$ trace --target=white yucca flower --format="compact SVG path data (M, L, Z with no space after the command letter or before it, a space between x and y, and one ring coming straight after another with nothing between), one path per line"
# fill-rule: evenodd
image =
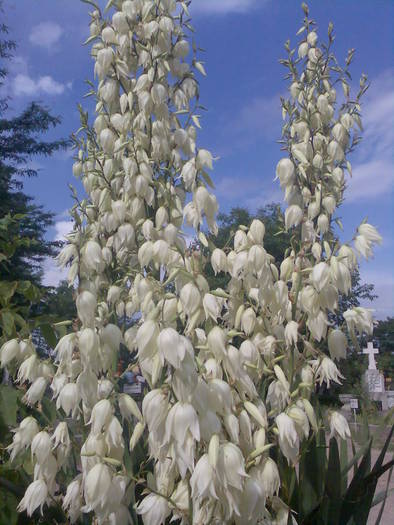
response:
M276 424L279 432L279 446L282 452L287 459L290 464L295 464L298 455L299 449L299 438L296 429L294 421L285 413L280 413L275 419Z
M27 515L31 516L36 509L40 508L41 514L44 506L48 500L48 489L45 481L41 479L37 479L30 484L27 488L24 496L16 509L20 512L26 511Z
M329 416L330 434L330 438L337 435L342 439L346 439L351 437L351 434L348 423L343 415L336 411L330 411Z

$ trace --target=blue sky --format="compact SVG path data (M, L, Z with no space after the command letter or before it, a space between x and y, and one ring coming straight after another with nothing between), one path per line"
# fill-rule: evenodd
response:
M274 178L276 164L281 156L278 144L281 122L279 96L286 93L287 85L283 78L285 70L277 61L284 55L283 44L289 37L295 45L295 34L302 22L301 0L193 0L191 9L197 42L206 52L203 58L208 75L201 80L201 102L209 109L202 118L203 129L199 137L199 146L209 148L218 159L213 175L221 210L225 211L236 205L244 205L252 209L282 198ZM379 318L394 314L394 277L392 272L394 253L392 192L393 188L393 165L392 158L394 127L393 32L391 28L394 12L394 3L390 0L310 0L309 4L311 15L317 22L321 35L325 35L329 21L333 22L337 34L335 52L339 58L344 58L349 48L357 48L352 70L355 85L363 71L369 75L372 85L366 97L363 111L365 128L364 140L352 158L353 174L347 200L341 211L347 238L351 238L353 230L364 217L378 227L384 238L383 246L378 248L374 259L362 265L362 277L375 285L380 297L373 306ZM19 111L31 100L42 100L54 113L62 116L63 122L50 137L68 136L79 127L77 106L86 90L85 79L92 79L92 64L88 48L81 45L88 35L88 6L77 0L4 0L5 21L18 45L10 71L7 88L13 98L11 104L12 111ZM57 224L48 235L59 238L68 230L67 210L72 204L68 184L77 184L71 173L72 162L71 153L61 153L50 159L35 159L34 164L41 169L39 177L26 182L25 190L57 215ZM48 262L47 283L55 283L60 273Z

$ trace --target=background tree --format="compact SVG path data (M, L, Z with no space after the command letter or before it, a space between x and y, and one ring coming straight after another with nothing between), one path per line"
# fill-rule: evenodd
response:
M42 275L42 263L44 258L55 254L58 243L48 241L45 237L47 230L53 223L54 214L45 210L23 191L23 179L27 177L33 177L38 175L38 170L31 167L31 159L37 156L50 156L55 152L68 146L68 140L43 141L40 136L61 123L60 117L52 115L47 107L43 106L36 102L32 102L19 115L11 117L7 116L9 97L2 97L0 103L0 218L18 215L18 220L10 226L9 234L31 240L29 243L22 243L15 251L7 264L2 266L0 278L11 281L18 280L30 280L36 284L40 284ZM0 27L0 85L6 81L7 75L7 61L12 60L12 53L16 46L14 41L8 38L8 27L2 23Z
M374 337L377 341L379 348L379 355L377 356L378 368L384 373L386 380L392 390L394 387L394 317L389 317L385 320L379 321L375 329Z

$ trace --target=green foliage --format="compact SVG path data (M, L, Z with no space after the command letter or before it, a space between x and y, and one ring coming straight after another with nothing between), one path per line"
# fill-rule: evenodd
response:
M35 203L32 198L23 192L23 178L37 176L38 171L31 166L31 160L36 156L50 156L55 152L68 146L69 142L65 140L43 141L41 135L56 127L61 121L58 116L53 116L46 107L33 102L19 115L9 118L6 114L8 106L8 98L2 98L0 104L0 219L10 216L19 216L19 221L8 225L14 237L19 235L23 239L31 241L18 244L9 258L9 264L2 267L0 273L0 279L12 281L28 280L39 285L42 273L42 263L45 257L52 256L56 253L57 243L46 241L45 234L47 230L53 223L53 214L44 210L42 206ZM7 38L0 38L0 57L3 62L12 58L12 52L15 48L15 42ZM7 69L3 65L0 69L0 86L7 75ZM4 25L0 25L0 35L8 35L8 28Z
M374 332L374 336L377 340L379 344L379 354L377 357L378 368L384 373L386 380L388 379L392 389L394 388L394 317L388 317L387 319L379 322L376 327Z
M377 482L380 477L394 466L394 458L384 464L384 459L394 431L393 426L375 464L371 467L371 455L372 439L368 440L366 444L356 453L353 447L353 457L348 461L347 442L342 440L339 448L336 438L331 438L328 445L323 430L309 439L303 446L298 472L295 467L291 467L283 460L278 462L282 479L281 496L295 514L298 525L367 525L368 516L372 507L385 501L388 489L374 498ZM353 474L350 482L348 482L348 474L353 468ZM380 525L378 520L375 525Z
M14 234L18 229L20 217L15 218L8 215L0 219L0 343L18 335L28 335L28 327L25 320L29 318L32 305L40 300L42 293L38 288L29 281L5 280L1 277L10 266L14 253L22 246L29 246L30 240Z

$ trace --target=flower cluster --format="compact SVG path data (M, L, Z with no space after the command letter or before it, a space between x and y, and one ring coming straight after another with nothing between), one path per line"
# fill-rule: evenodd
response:
M279 161L276 172L285 196L284 228L291 234L291 244L280 267L264 247L265 226L259 219L238 229L228 250L213 247L218 205L210 189L211 152L197 147L199 89L197 75L206 73L187 37L189 22L186 3L175 0L120 0L109 3L109 20L97 8L91 13L90 39L98 84L89 94L96 98L96 115L92 128L81 109L81 133L75 139L79 149L73 172L81 180L88 195L71 210L76 224L58 260L69 267L69 283L79 280L76 295L78 326L58 341L54 363L40 360L31 341L10 340L1 350L1 366L16 365L19 384L29 384L24 401L37 408L48 386L54 395L59 420L55 428L41 430L33 417L22 420L10 447L12 459L30 449L34 463L34 478L18 508L30 514L57 499L73 524L85 513L95 516L99 524L128 525L140 514L145 525L161 525L170 517L184 524L221 523L235 524L288 523L289 510L279 496L281 481L275 458L281 453L292 466L298 464L301 442L322 425L315 414L313 396L316 384L339 382L342 377L335 362L346 357L347 339L342 327L330 326L329 315L337 310L339 293L349 293L358 253L369 258L373 244L382 240L374 228L364 223L359 228L353 244L342 244L334 230L336 208L342 203L345 186L344 170L352 170L346 157L358 140L353 127L360 124L359 99L365 89L365 78L355 102L350 100L347 83L342 77L345 100L338 110L331 68L335 61L329 46L321 49L313 22L306 15L297 56L289 48L290 98L282 101L284 118L283 143L289 155ZM140 407L119 386L118 362L121 348L130 352L130 366L138 364L149 388ZM226 274L230 280L226 289L211 289L205 274L205 250L188 249L182 227L184 222L193 227L208 252L213 272ZM361 307L344 313L349 330L372 333L372 313ZM70 461L70 447L78 450L74 478L62 492L56 476ZM349 428L339 414L330 413L331 432L345 439ZM144 440L148 443L148 457L133 469L130 459ZM135 501L135 483L144 483L144 495ZM204 224L211 233L210 242L201 230Z

